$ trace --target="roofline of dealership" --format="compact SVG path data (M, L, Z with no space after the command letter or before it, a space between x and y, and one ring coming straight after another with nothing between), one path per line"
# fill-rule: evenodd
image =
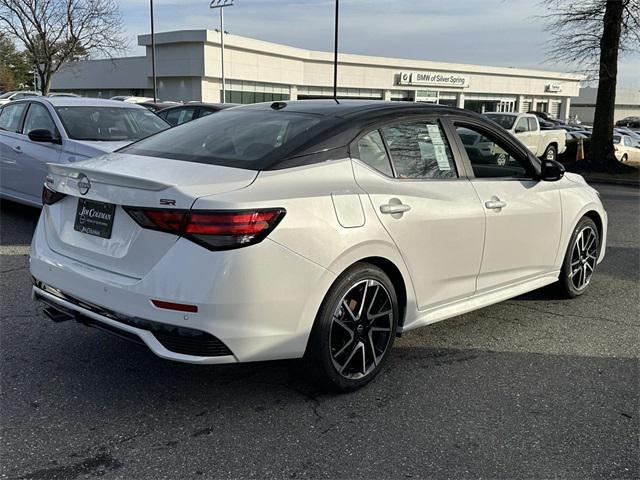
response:
M469 64L373 56L344 53L339 53L339 64L345 64L377 66L392 68L438 69L444 71L476 73L509 76L524 76L554 80L564 79L574 81L584 81L586 77L580 74L530 69L523 69L516 67L500 67ZM281 57L299 60L333 63L333 52L312 50L231 34L225 34L225 47L248 51L267 52ZM155 45L187 43L203 43L220 46L220 35L218 31L198 29L155 33ZM138 45L143 46L151 46L151 34L138 35Z
M584 76L579 74L530 69L478 65L339 53L338 98L420 101L436 103L479 111L515 111L542 110L563 118L568 118L571 98L577 96ZM306 49L225 33L226 102L237 103L318 98L331 98L333 94L333 53ZM220 32L201 29L160 32L155 35L158 98L169 100L218 102L222 100ZM71 91L84 95L106 98L117 95L153 96L151 69L151 35L138 35L138 43L146 49L145 56L79 61L68 64L53 79L52 90Z

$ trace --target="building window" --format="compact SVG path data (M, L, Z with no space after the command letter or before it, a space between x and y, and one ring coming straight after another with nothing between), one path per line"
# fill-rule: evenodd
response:
M226 90L225 95L225 101L228 103L246 104L255 103L289 100L289 95L280 93L256 92L230 90ZM222 91L219 95L222 96Z
M456 107L457 105L457 100L455 99L451 99L441 98L438 100L438 104L447 106Z

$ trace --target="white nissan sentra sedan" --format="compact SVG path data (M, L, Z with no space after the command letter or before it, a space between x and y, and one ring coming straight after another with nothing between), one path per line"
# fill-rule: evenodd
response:
M0 107L0 197L34 206L40 206L42 189L47 171L47 163L72 163L118 149L140 139L171 127L167 123L145 108L128 103L91 98L67 97L35 97L15 101Z
M568 298L584 294L605 251L608 219L597 193L580 176L567 173L556 161L536 159L518 140L484 117L459 109L399 102L293 101L239 107L167 130L113 153L71 165L50 165L43 193L44 206L32 244L30 264L34 296L46 303L45 313L56 322L71 319L144 343L159 357L202 365L306 357L318 379L337 390L354 390L371 380L385 362L397 334L473 310L555 283Z

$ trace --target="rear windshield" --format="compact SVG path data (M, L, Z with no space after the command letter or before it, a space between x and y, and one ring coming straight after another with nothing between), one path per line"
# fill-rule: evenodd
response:
M508 130L512 128L517 117L515 115L493 114L486 114L487 117L498 124L502 127Z
M284 158L334 122L331 117L283 111L258 111L251 109L229 109L194 121L183 124L119 150L124 153L180 160L257 170L262 169L271 159Z
M167 123L149 110L142 108L129 108L94 106L66 106L56 108L68 136L74 140L95 141L135 141L169 128Z

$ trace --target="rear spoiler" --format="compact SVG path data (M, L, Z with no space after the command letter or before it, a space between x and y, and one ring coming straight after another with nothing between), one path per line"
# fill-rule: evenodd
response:
M156 181L141 177L119 174L87 167L78 167L71 165L47 163L48 173L56 176L74 180L78 179L81 174L86 175L92 183L96 183L152 191L160 191L174 186L177 184Z

